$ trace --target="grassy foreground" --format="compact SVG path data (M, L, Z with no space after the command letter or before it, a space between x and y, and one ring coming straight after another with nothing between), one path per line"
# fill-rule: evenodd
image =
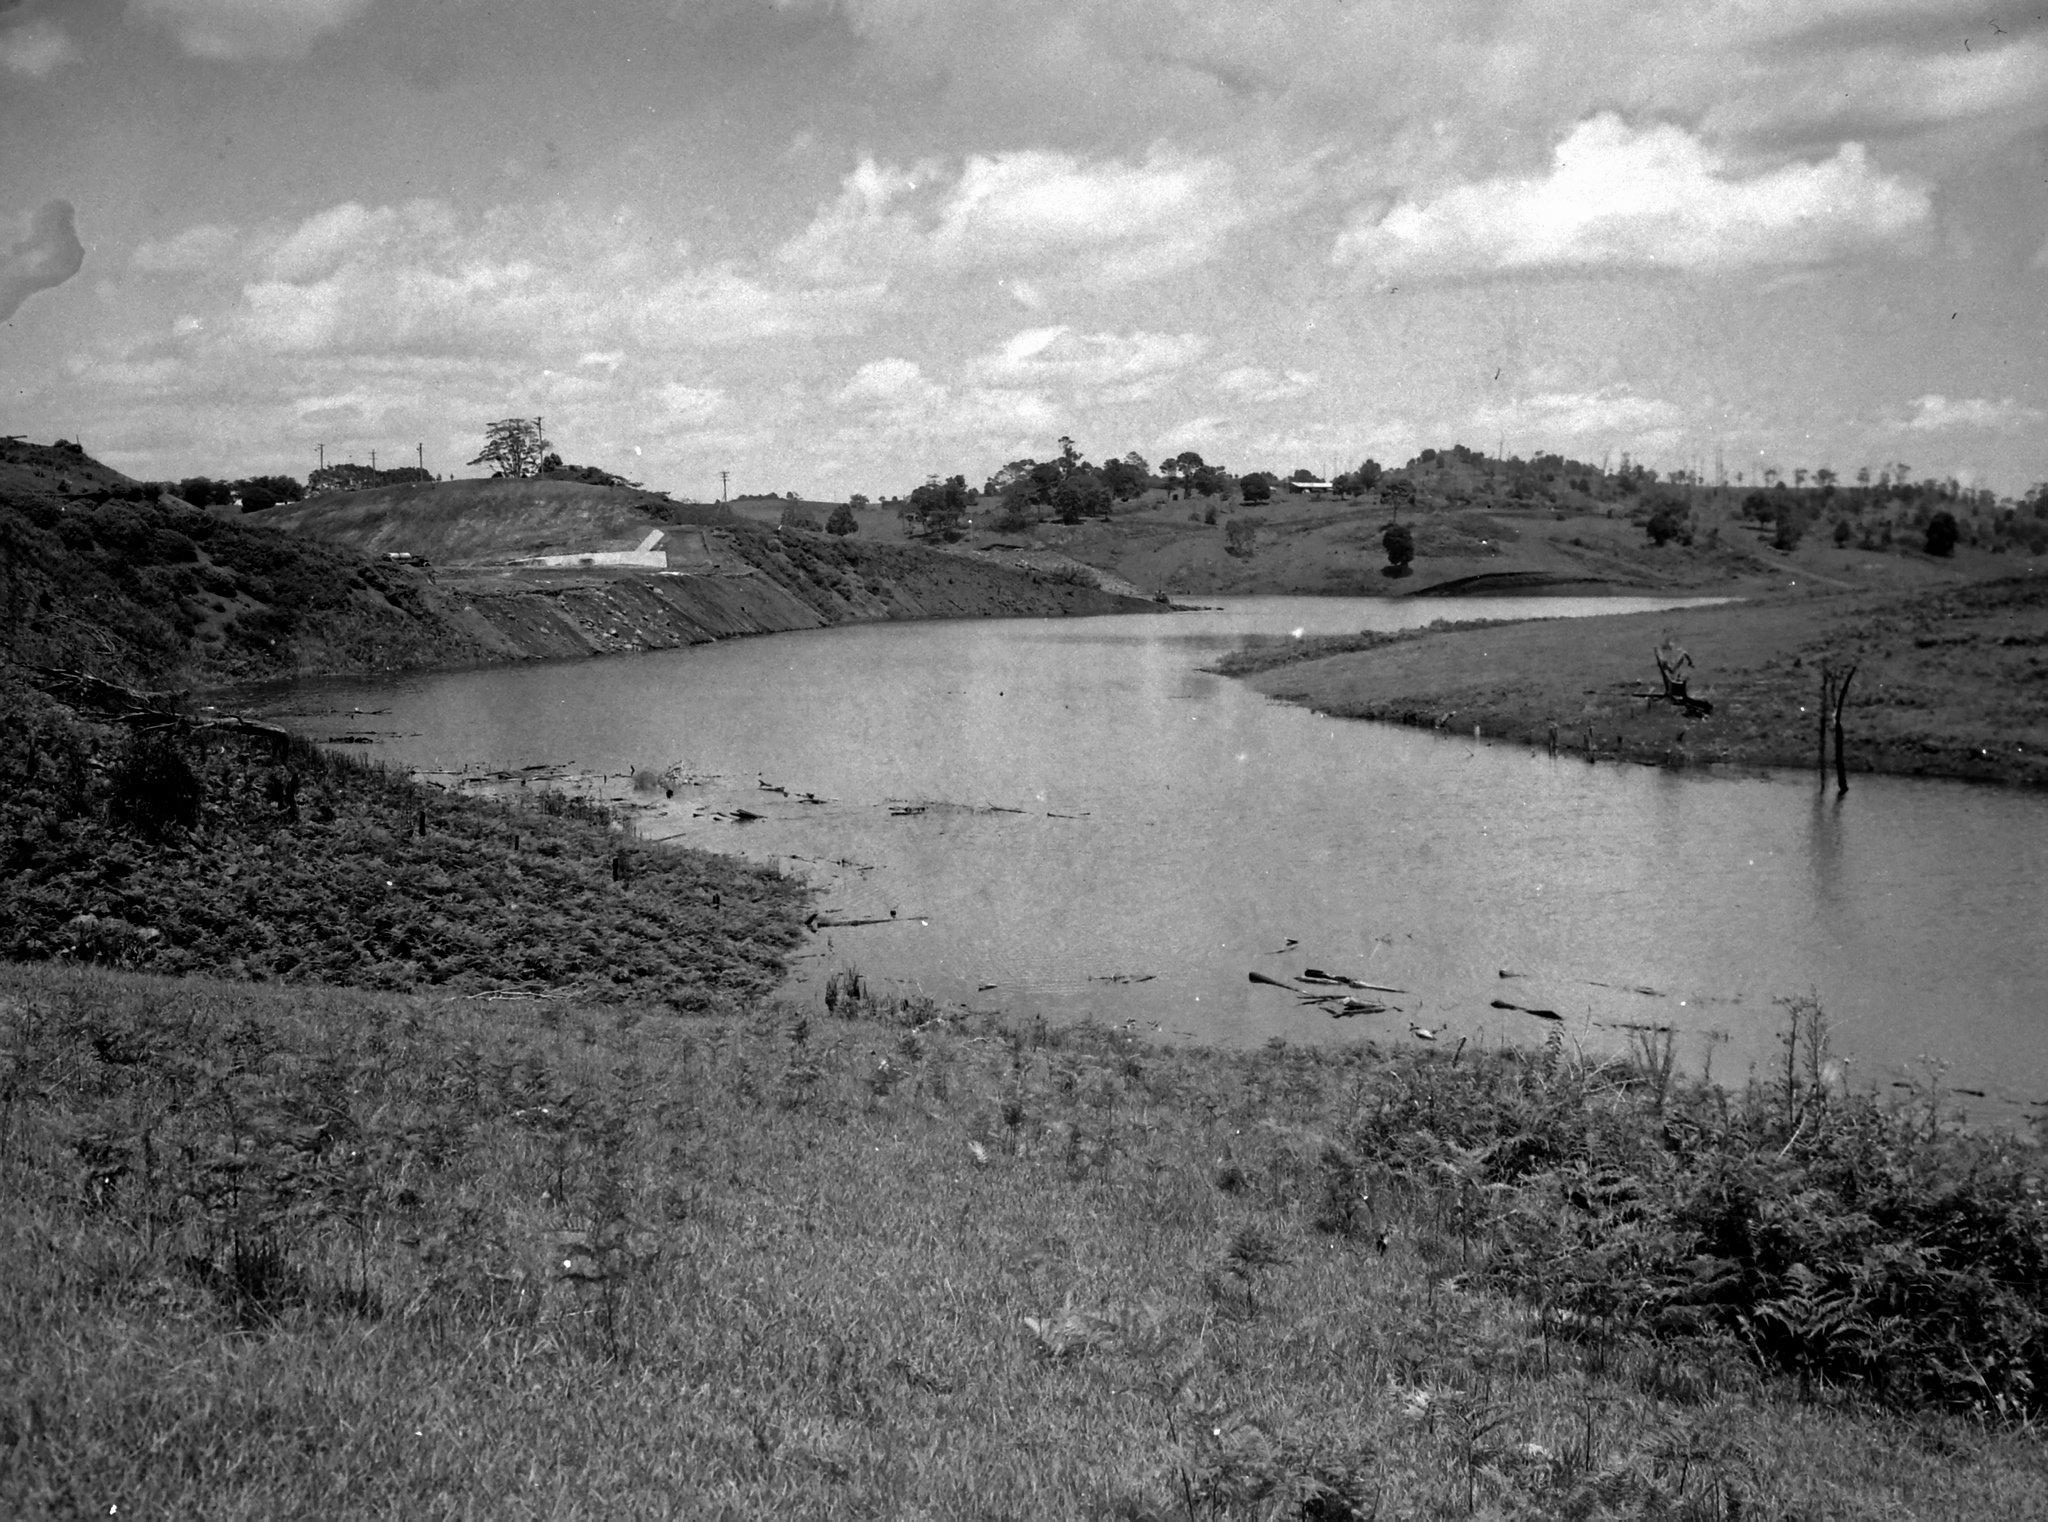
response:
M1689 1088L1650 1047L1633 1064L1593 1066L1564 1051L1387 1058L1370 1047L1225 1053L1150 1047L1096 1028L1010 1027L843 988L834 1014L768 1003L724 1020L555 1002L495 1003L16 965L0 968L0 1504L8 1516L1611 1517L2019 1516L2038 1511L2048 1470L2032 1427L2044 1370L2041 1182L2036 1154L1831 1093L1813 1065L1825 1044L1807 1010L1781 1086L1735 1095Z

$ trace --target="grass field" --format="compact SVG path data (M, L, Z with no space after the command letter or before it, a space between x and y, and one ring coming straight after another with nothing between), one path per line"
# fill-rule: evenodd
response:
M1020 1026L868 997L845 969L833 1011L768 1003L718 1021L630 1008L354 993L19 965L0 969L0 1255L0 1510L14 1516L941 1517L1973 1517L2033 1515L2048 1479L2031 1423L2043 1353L2039 1155L1951 1132L1933 1112L1887 1119L1807 1078L1814 1014L1782 1087L1717 1097L1683 1082L1647 1047L1631 1065L1465 1051L1392 1059L1371 1047L1226 1053L1150 1047L1106 1030ZM1715 1198L1750 1237L1713 1239L1687 1211Z
M1412 634L1276 641L1233 655L1218 669L1250 677L1265 692L1336 714L1401 722L1544 746L1583 755L1590 737L1595 756L1666 764L1809 768L1817 764L1821 665L1856 666L1844 720L1850 771L1947 776L2043 785L2048 773L2048 578L2027 575L1908 593L1835 593L1615 617L1440 628ZM1652 651L1669 638L1691 655L1690 691L1715 703L1711 718L1689 717L1667 702L1644 700L1661 689Z

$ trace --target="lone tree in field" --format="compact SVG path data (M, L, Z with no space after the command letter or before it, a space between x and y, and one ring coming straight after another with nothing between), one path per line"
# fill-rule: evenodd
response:
M496 467L495 474L507 478L522 479L538 475L551 447L550 442L542 434L540 417L503 419L487 424L487 446L470 464L490 464Z
M1383 534L1382 540L1388 561L1387 574L1397 577L1409 575L1415 552L1412 530L1406 525L1397 522L1389 525Z
M842 503L836 507L828 519L825 526L827 532L833 535L842 537L858 532L859 525L851 503Z

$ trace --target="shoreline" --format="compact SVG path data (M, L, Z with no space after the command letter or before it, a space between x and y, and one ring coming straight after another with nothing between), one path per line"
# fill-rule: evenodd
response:
M1253 646L1208 668L1247 681L1270 696L1338 716L1484 736L1563 754L1660 766L1780 771L1816 769L1822 670L1856 668L1844 717L1848 772L1927 777L2041 788L2048 780L2048 584L2030 575L1933 590L1908 599L1889 593L1826 593L1582 619L1453 623L1399 633L1314 638ZM1662 699L1653 651L1668 640L1690 654L1689 692L1714 703L1712 715L1689 715Z

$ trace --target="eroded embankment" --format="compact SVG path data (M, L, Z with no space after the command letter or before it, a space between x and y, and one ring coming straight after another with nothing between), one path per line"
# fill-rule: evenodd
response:
M718 535L726 552L717 571L652 572L598 568L577 571L477 570L442 574L434 590L436 609L467 645L498 659L557 658L668 648L730 637L898 619L1077 616L1153 609L1146 601L1104 591L1087 577L1037 573L914 546L863 546L800 533L775 534L743 530Z

